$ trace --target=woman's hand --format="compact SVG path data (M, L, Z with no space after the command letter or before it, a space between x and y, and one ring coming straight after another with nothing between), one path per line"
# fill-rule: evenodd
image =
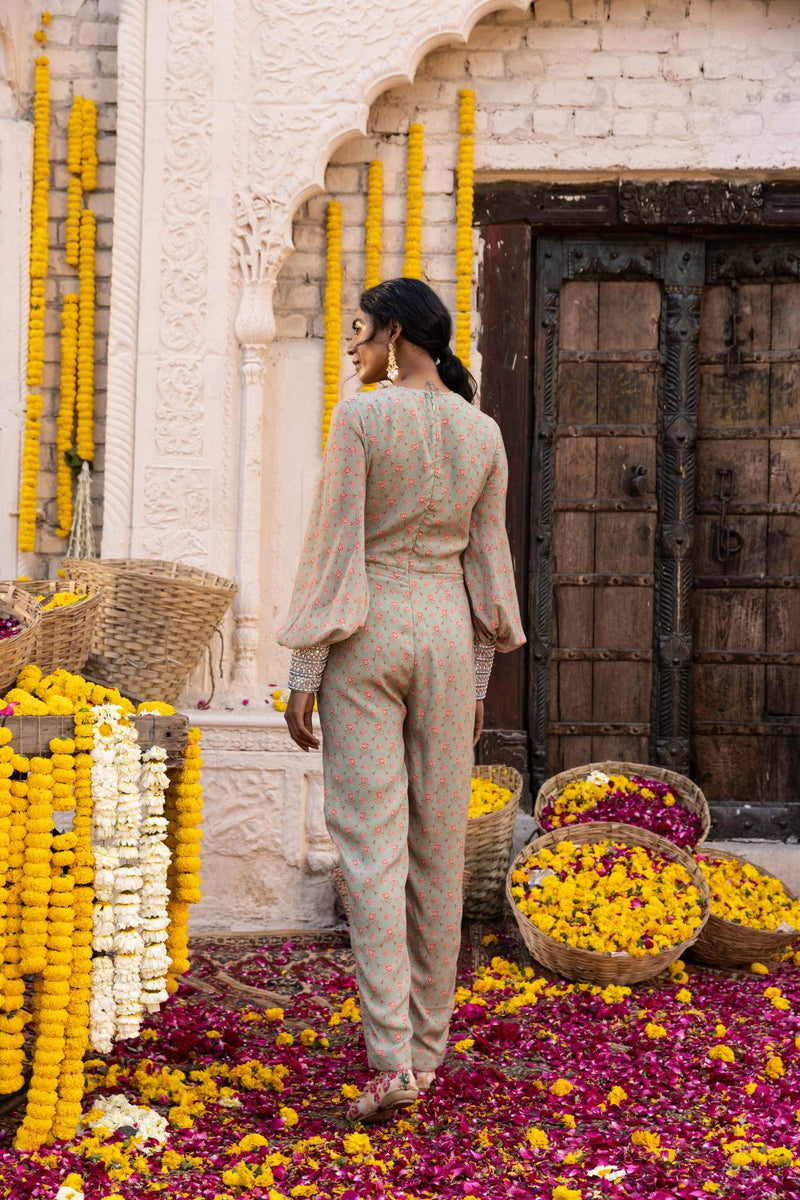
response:
M477 700L476 703L473 734L473 746L477 744L483 730L484 718L484 700Z
M285 713L285 717L291 738L300 748L306 751L319 748L319 739L314 735L312 720L314 701L314 693L292 690Z

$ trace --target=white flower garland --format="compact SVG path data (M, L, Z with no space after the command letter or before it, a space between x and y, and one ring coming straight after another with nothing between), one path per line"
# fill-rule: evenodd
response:
M139 1035L143 1011L154 1012L168 997L167 976L171 961L167 950L170 852L167 843L168 822L164 815L165 791L170 784L165 766L166 751L156 745L141 754L136 728L114 704L95 707L95 739L92 753L93 845L95 864L95 900L93 912L93 946L96 956L92 963L91 1041L95 1051L109 1052L114 1041Z
M152 1140L164 1145L168 1138L168 1123L167 1118L150 1109L134 1105L121 1092L111 1095L98 1097L94 1100L91 1112L83 1118L82 1127L102 1130L109 1134L120 1128L133 1128L138 1136L145 1143ZM147 1148L142 1148L141 1153L148 1153Z

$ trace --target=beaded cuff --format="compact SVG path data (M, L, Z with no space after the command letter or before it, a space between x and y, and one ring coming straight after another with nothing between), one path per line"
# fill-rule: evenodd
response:
M319 646L310 648L294 650L292 654L288 682L289 689L305 692L316 692L321 684L329 652L329 646Z
M486 696L495 653L495 646L486 646L476 640L474 644L475 662L475 683L477 700L484 700Z

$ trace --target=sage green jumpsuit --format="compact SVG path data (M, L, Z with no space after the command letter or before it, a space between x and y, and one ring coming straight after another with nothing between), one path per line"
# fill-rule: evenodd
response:
M290 686L317 691L322 730L326 821L339 855L351 903L350 925L368 1059L374 1070L435 1070L444 1055L453 1001L462 909L462 878L473 750L476 657L486 647L508 652L524 643L505 524L507 463L497 423L455 394L391 386L341 402L335 410L286 624L278 640L295 651ZM325 669L318 687L318 676L302 674L310 665Z

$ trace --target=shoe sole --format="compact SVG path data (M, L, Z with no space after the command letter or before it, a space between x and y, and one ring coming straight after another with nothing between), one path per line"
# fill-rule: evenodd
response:
M358 1116L350 1118L353 1122L366 1124L379 1123L390 1118L402 1109L409 1107L415 1103L419 1097L419 1093L408 1092L394 1095L388 1103L384 1103L372 1112L363 1116Z

